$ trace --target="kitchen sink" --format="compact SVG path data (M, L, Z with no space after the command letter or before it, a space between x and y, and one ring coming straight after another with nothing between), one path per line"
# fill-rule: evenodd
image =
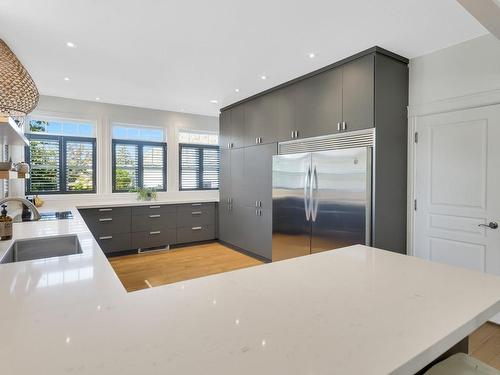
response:
M0 262L1 263L9 263L32 260L49 258L82 253L80 244L76 235L66 235L64 236L58 236L29 239L16 240L7 252Z

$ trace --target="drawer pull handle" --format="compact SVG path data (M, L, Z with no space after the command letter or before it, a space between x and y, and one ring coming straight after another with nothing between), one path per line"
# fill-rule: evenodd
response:
M152 214L154 215L149 215L149 218L158 218L162 216L159 214Z
M112 211L112 208L101 208L97 211L102 212L107 212Z
M113 236L101 236L100 235L99 240L109 240L113 238Z
M112 218L100 218L99 221L102 222L109 222L113 220Z
M202 203L194 203L190 205L194 207L198 206L202 206Z
M161 233L161 231L153 231L148 233L151 235L157 235Z
M162 206L156 205L154 206L149 206L150 209L157 209L161 207Z
M196 211L192 212L192 215L200 215L203 213L200 211Z
M192 230L195 231L202 230L202 227L192 227Z

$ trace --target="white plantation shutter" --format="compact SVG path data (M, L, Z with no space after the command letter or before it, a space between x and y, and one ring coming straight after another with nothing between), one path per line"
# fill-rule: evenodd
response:
M197 190L218 189L219 183L219 166L220 162L219 149L217 146L211 146L180 144L180 160L179 164L180 174L180 190Z
M164 182L164 171L165 167L164 162L164 146L143 145L143 186L146 187L161 190L165 189Z
M119 191L128 191L138 187L139 177L139 146L135 144L121 143L114 143L114 190Z
M29 160L31 166L30 171L30 178L28 182L28 192L57 192L61 191L60 180L61 163L60 142L59 138L48 138L30 137Z

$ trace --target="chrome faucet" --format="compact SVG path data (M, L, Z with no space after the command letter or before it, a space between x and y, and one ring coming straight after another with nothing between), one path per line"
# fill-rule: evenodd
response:
M19 202L27 206L30 210L32 214L32 219L33 221L37 221L41 219L41 216L38 210L33 203L26 199L21 197L7 197L0 200L0 206L5 203L6 203L10 201L14 201Z

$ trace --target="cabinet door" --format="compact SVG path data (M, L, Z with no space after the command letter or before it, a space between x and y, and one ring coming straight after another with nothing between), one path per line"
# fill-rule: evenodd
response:
M226 203L221 202L219 205L218 220L219 218L219 240L231 244L235 243L235 230L234 232L235 223L233 215L232 206Z
M270 260L272 257L272 212L269 208L264 210L246 207L245 210L246 244L245 250Z
M231 187L229 196L232 200L232 204L242 206L244 205L245 197L245 185L247 181L245 177L244 148L239 148L230 150L230 171Z
M231 112L230 110L226 110L226 111L221 112L219 116L219 144L221 149L225 149L229 148L229 143L231 142L231 138L230 117Z
M342 121L342 72L340 68L334 68L334 69L324 72L299 82L295 86L294 94L295 110L295 127L298 132L298 138L303 138L331 134L337 132L337 124Z
M227 149L220 149L220 158L219 181L219 195L221 203L227 203L230 197L231 193L231 150Z
M246 104L244 103L231 109L230 131L231 137L230 143L231 143L233 148L237 148L245 146L244 145L245 129L245 108Z
M249 207L270 209L272 206L272 157L277 154L277 143L255 146L245 148L245 164L244 171L246 183L245 184L245 190L244 205Z
M273 92L257 98L247 103L245 107L245 146L251 146L263 143L263 144L276 142L277 138L277 131L279 119L279 111L277 106L279 99L277 93Z
M278 118L276 140L279 141L284 141L292 139L291 132L296 130L295 125L294 91L296 86L292 85L278 90L275 93L275 103L278 113Z
M367 55L346 64L342 66L343 102L343 120L346 124L346 131L350 131L370 128L374 126L374 78L375 74L374 65L374 55Z

